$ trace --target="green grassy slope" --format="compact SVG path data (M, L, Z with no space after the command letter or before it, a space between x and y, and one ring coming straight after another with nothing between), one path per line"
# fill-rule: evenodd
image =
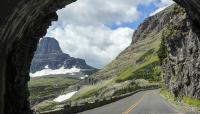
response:
M125 50L114 60L111 63L101 70L93 75L94 78L101 79L107 79L112 78L118 76L127 69L136 69L143 65L141 64L146 64L149 62L151 62L158 61L158 57L157 54L156 54L159 48L161 40L161 36L162 32L158 32L160 33L153 33L148 36L142 40L141 40L130 46ZM152 49L153 51L153 53L146 57L146 56ZM145 60L142 60L143 59Z
M154 16L148 18L136 29L132 39L133 40L130 46L129 46L123 51L109 64L102 69L91 76L95 79L101 80L110 79L117 76L123 72L127 69L131 68L134 69L142 65L144 63L149 61L147 60L154 61L158 61L156 60L152 60L158 58L156 54L160 47L161 40L163 35L163 32L166 28L169 23L171 18L175 17L173 14L176 5L172 5ZM152 50L151 49L155 50L152 53L154 54L150 54ZM145 61L141 61L141 59L145 59ZM148 55L152 55L148 57L145 56Z
M31 104L35 104L37 102L41 102L41 101L54 98L61 94L63 92L67 90L69 86L74 84L78 82L80 80L64 77L66 76L61 76L55 75L57 76L48 76L33 78L30 81L28 87L29 85L30 95L31 95L30 98Z

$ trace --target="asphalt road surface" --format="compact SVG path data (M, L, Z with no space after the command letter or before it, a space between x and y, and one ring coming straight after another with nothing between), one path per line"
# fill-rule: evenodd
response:
M78 114L184 114L182 113L176 109L169 103L159 95L159 90L148 90L150 91L145 91L139 92L131 96L113 103L97 108L87 111Z

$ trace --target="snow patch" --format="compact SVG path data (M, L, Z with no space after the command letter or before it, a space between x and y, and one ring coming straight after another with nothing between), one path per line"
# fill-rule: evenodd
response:
M49 69L49 66L47 65L43 68L48 69Z
M73 92L68 93L65 95L61 95L53 100L53 101L57 102L61 102L65 101L69 99L79 91L75 91Z
M74 66L73 68L69 69L65 69L64 66L63 66L58 69L53 70L48 68L48 66L45 66L45 69L44 69L40 71L35 72L37 73L30 73L31 78L32 77L36 77L48 75L62 74L66 74L75 75L75 73L77 73L81 72L81 69L77 68Z
M79 78L82 80L88 77L88 75L84 75L86 76Z

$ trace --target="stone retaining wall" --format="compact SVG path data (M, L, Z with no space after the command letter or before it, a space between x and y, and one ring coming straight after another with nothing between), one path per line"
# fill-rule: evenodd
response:
M137 90L133 92L121 95L120 96L112 97L109 99L104 100L100 101L97 101L93 103L86 103L81 105L75 106L70 106L68 105L64 106L64 109L56 110L47 111L38 113L35 114L74 114L89 110L99 107L103 106L104 105L109 104L113 102L115 102L119 100L130 96L138 92L143 91L156 89L160 88L157 86L153 86L143 89Z

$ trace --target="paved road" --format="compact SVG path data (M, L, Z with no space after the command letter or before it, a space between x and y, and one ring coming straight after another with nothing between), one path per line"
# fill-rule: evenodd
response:
M87 111L78 114L183 114L176 109L172 106L159 95L159 90L148 90L150 91L145 91L137 93L134 95L124 99L118 101L104 106Z

